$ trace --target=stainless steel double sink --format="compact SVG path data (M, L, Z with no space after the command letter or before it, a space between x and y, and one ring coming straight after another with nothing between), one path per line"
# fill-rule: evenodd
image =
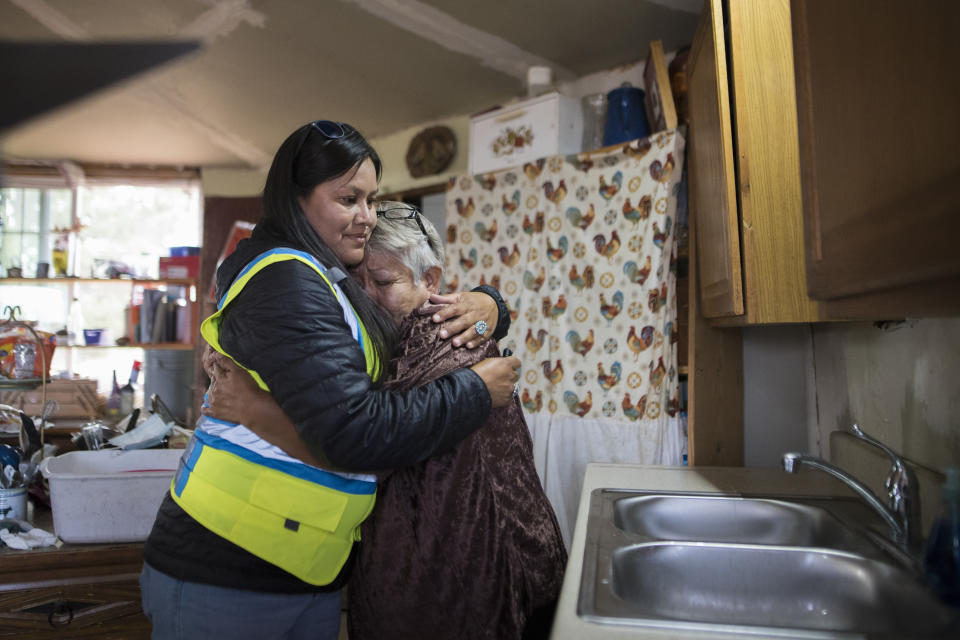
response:
M596 489L591 496L577 615L593 622L634 625L668 629L798 637L954 637L959 629L954 611L940 604L925 586L910 559L884 540L884 523L857 499L648 492Z

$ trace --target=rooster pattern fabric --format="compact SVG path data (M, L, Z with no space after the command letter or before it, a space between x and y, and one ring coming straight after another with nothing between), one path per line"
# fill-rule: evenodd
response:
M511 310L512 328L500 347L509 347L522 359L521 400L533 432L563 425L562 433L580 425L596 431L594 461L623 461L647 464L679 464L682 443L678 435L679 389L677 370L677 322L675 217L684 153L684 139L676 129L594 152L551 157L494 173L450 179L446 203L447 290L460 290L484 283L498 287ZM604 441L615 451L603 455Z

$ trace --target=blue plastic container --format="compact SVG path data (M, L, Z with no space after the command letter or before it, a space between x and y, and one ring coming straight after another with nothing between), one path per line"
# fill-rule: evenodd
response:
M953 467L947 470L947 481L943 484L941 508L927 541L924 563L928 581L943 601L951 605L960 607L960 469Z
M605 146L621 143L649 136L649 130L644 103L645 94L643 90L626 83L624 85L607 93L607 107L603 142Z
M88 346L101 345L104 329L84 329L83 332L85 344Z

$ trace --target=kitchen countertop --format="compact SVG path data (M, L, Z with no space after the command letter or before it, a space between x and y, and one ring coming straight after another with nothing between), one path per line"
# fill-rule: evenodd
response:
M596 489L605 488L652 491L735 492L793 495L836 496L853 496L852 492L840 482L824 474L813 473L789 474L778 468L690 467L668 467L604 464L589 464L586 470L568 562L553 628L551 640L603 640L619 638L648 639L676 638L700 640L735 637L728 633L683 632L675 629L664 630L634 626L587 622L576 615L584 553L587 519L591 492ZM775 637L751 634L751 638Z
M31 638L146 639L150 637L150 623L143 613L138 579L142 568L143 542L130 543L70 544L26 550L0 548L0 635L4 638ZM26 520L36 527L53 532L52 514L49 510L28 508Z

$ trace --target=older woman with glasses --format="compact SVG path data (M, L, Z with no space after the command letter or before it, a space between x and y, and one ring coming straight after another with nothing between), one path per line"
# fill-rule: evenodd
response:
M377 487L372 471L417 463L452 447L485 423L493 408L511 405L520 362L515 358L488 358L406 391L383 387L384 372L395 351L396 329L392 320L346 272L362 260L377 219L373 206L381 167L377 153L355 129L343 123L320 121L301 126L284 141L274 157L263 193L263 215L249 240L242 241L217 271L217 311L204 321L200 331L212 348L235 363L282 408L309 454L310 464L261 438L243 425L202 417L186 450L145 547L141 581L144 611L153 623L153 639L336 639L340 621L340 591L355 557L360 525L373 508ZM499 318L496 302L483 294L463 295L465 312L446 327L457 341L477 342ZM437 319L456 315L443 308Z
M427 461L378 474L378 495L373 514L363 523L361 547L349 586L349 632L351 640L488 638L494 640L547 637L567 558L556 519L534 468L531 438L517 399L491 413L483 427L452 448L437 453ZM493 342L473 351L455 348L441 337L431 318L441 307L429 301L443 281L444 252L438 232L416 209L401 203L384 203L378 207L380 222L371 234L363 261L352 272L372 299L389 312L400 327L400 349L390 368L387 389L408 390L499 353ZM209 412L237 421L294 455L309 455L295 429L274 400L233 372L226 362L212 376L219 381L211 395Z

